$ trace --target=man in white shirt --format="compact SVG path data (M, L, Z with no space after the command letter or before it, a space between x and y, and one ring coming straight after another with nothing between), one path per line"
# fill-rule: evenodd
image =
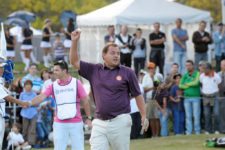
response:
M211 65L212 64L206 63L204 71L205 72L200 75L200 81L202 84L201 93L202 91L203 100L205 124L205 134L208 134L212 132L215 132L215 134L219 134L219 107L218 94L219 90L218 86L221 82L221 79L219 75L215 72L214 71ZM214 119L212 119L211 114L214 114ZM213 125L214 123L214 127L213 129Z
M154 81L161 82L163 81L163 77L162 74L158 73L155 72L156 65L154 63L150 62L148 64L149 73L144 76L143 79L142 84L143 82L144 91L146 94L146 113L150 123L151 128L152 136L155 137L159 136L160 124L159 120L156 114L157 110L155 103L155 101L153 101L152 93L155 89L154 85Z
M126 67L131 67L131 60L132 60L131 58L132 52L131 50L132 36L128 34L128 29L126 25L123 25L121 28L121 32L116 37L115 43L119 46L121 54L120 55L120 63L123 65L128 66Z

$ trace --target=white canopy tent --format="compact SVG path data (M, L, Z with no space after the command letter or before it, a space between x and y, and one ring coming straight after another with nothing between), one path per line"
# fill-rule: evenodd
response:
M175 23L176 18L180 18L184 21L183 28L187 29L189 35L188 48L188 58L193 58L193 45L191 41L191 36L194 31L198 29L198 22L203 20L209 23L212 19L209 12L193 8L177 3L164 0L121 0L117 2L84 15L78 16L78 27L82 28L82 32L80 46L80 54L82 59L92 62L101 62L101 50L104 45L104 37L107 33L106 29L108 25L114 25L116 26L125 24L129 26L129 34L133 34L135 32L135 28L140 27L143 29L143 35L148 41L148 36L151 31L152 33L152 27L151 25L155 22L160 22L162 25L161 30L166 33L167 39L165 51L166 51L166 58L168 62L172 60L173 53L172 48L172 42L171 31L175 26L174 21ZM149 43L148 46L148 54L149 52ZM208 29L210 29L209 24L208 25Z

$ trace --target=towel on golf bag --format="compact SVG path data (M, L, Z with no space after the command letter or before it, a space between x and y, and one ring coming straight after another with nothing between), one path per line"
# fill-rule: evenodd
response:
M11 84L14 78L13 72L14 66L14 62L11 60L6 60L6 63L5 61L6 65L4 67L4 69L3 76L2 76L5 80L6 83Z

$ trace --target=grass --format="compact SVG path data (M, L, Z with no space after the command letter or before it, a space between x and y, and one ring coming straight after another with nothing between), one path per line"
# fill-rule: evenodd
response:
M164 138L143 139L137 140L132 140L130 150L215 150L222 150L222 148L208 148L204 146L204 143L206 139L214 137L221 137L225 135L193 135L191 136L172 136ZM89 145L85 145L85 150L89 150L90 149ZM53 150L53 148L48 148L50 149L42 149L45 150Z

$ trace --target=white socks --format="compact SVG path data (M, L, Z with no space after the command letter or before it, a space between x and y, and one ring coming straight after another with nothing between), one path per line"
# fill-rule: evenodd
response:
M43 57L44 65L47 69L49 66L48 57L44 55Z
M30 59L27 58L23 58L25 59L23 60L25 64L25 66L24 71L28 71L28 69L30 65Z

